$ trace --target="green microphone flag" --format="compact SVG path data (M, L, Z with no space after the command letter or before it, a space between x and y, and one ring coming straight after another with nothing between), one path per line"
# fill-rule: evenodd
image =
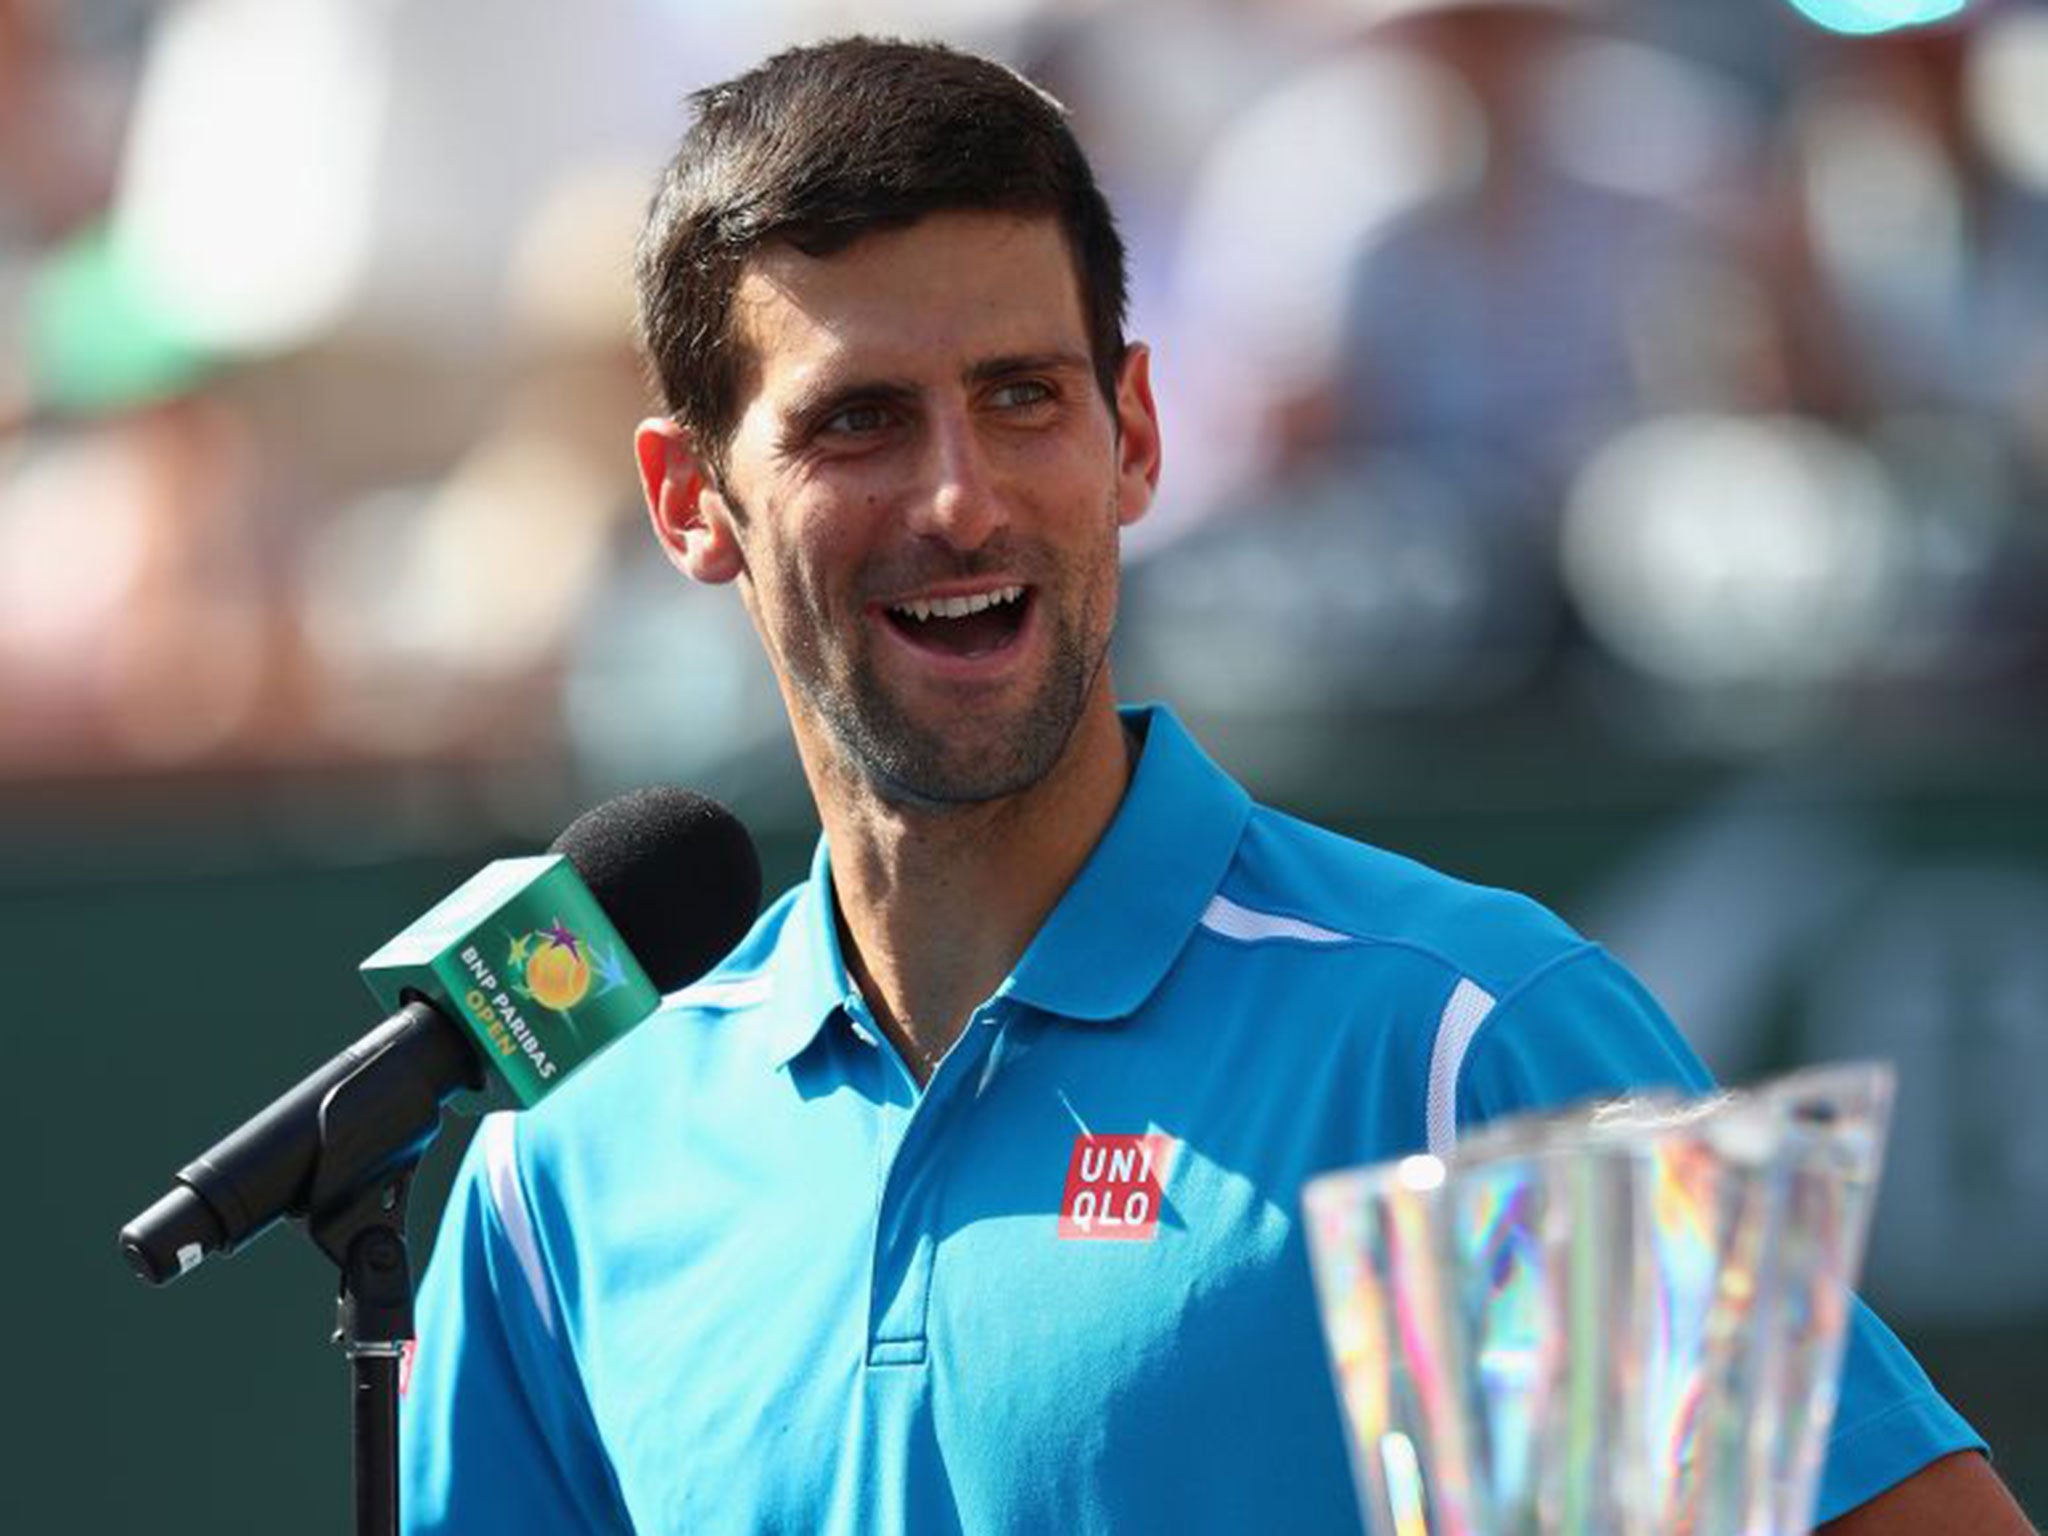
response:
M655 1011L660 996L567 858L553 854L494 861L362 962L361 971L371 991L389 1011L421 997L466 1027L522 1108L537 1103L583 1063Z

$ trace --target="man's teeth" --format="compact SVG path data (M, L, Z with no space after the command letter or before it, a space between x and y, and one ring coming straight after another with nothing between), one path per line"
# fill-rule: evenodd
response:
M1013 585L992 591L970 595L929 599L914 599L891 605L893 612L921 622L936 617L952 619L964 617L1021 599L1024 589L1021 585Z

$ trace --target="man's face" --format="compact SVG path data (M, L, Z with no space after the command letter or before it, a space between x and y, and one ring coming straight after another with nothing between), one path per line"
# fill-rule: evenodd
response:
M782 686L798 735L895 804L960 804L1008 796L1037 782L1057 763L1086 707L1109 707L1105 657L1116 605L1119 528L1144 512L1157 470L1157 435L1142 348L1124 362L1115 415L1095 379L1074 264L1055 220L945 212L900 230L876 232L823 259L777 245L751 259L736 291L736 320L752 363L720 490L701 490L699 539L678 558L699 579L737 579Z

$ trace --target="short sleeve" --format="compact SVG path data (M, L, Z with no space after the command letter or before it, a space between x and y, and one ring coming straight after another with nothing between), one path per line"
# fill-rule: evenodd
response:
M631 1531L565 1343L522 1203L509 1230L500 1201L522 1200L510 1116L493 1115L479 1129L455 1181L416 1304L417 1344L401 1400L401 1522L409 1536L478 1536L516 1530Z
M1455 1091L1459 1125L1464 1128L1519 1110L1561 1106L1634 1090L1668 1088L1692 1094L1711 1090L1713 1080L1655 999L1628 971L1595 945L1571 951L1501 999L1474 1036ZM1983 1447L1983 1441L1944 1399L1890 1329L1858 1299L1852 1314L1837 1410L1815 1516L1822 1523L1856 1507L1944 1455Z
M1935 1388L1925 1372L1887 1326L1858 1299L1855 1305L1844 1362L1841 1395L1816 1508L1816 1522L1828 1521L1868 1501L1939 1457L1963 1450L1986 1452L1985 1442Z
M1457 1086L1457 1120L1461 1129L1521 1110L1564 1106L1632 1091L1665 1088L1691 1095L1711 1091L1714 1081L1662 1009L1635 977L1595 945L1573 949L1501 998L1474 1037Z

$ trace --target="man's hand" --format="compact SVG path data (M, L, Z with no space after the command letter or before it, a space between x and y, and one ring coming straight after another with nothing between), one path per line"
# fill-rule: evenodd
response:
M1882 1494L1819 1528L1817 1536L2036 1536L2035 1530L1981 1454L1963 1451L1937 1460Z

